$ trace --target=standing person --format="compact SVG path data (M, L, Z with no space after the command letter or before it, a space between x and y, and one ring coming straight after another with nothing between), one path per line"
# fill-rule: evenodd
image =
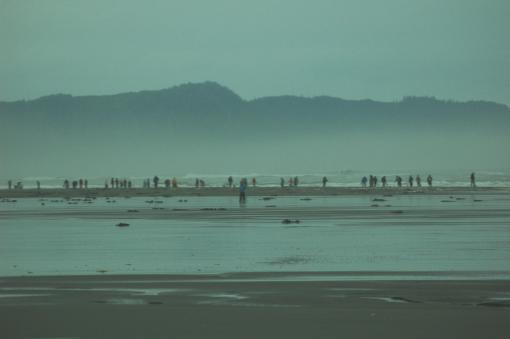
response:
M132 187L132 182L130 179L128 182L128 188L131 189Z
M256 179L254 176L252 179L252 186L255 187L256 185Z
M326 187L326 182L327 184L328 180L326 176L325 175L322 179L322 184L323 188Z
M281 188L283 188L285 183L285 180L282 176L280 179L280 184Z
M199 188L200 182L198 178L196 178L195 183L195 188Z
M414 180L412 176L409 176L408 183L409 181L409 186L412 187L413 187L413 182Z
M37 190L40 190L40 182L38 179L36 182Z
M381 179L382 187L386 187L387 181L387 180L386 176L382 176Z
M470 176L470 183L471 187L476 187L475 178L475 174L473 171Z
M105 178L104 189L108 189L108 180L106 179Z
M239 191L240 193L239 200L240 204L242 204L246 203L246 194L247 184L247 180L246 178L242 178L240 181Z
M369 186L370 188L373 187L373 176L371 175L369 175Z
M80 178L79 181L79 188L82 189L83 189L83 179Z
M158 176L154 176L153 180L154 186L154 188L158 188L159 178Z
M114 180L113 176L110 180L110 186L113 190L114 186Z
M417 187L421 187L421 179L420 175L416 175L416 183Z
M361 181L362 187L366 188L367 186L368 178L365 176L364 175Z
M431 175L429 174L427 178L427 182L429 187L432 187L432 181L433 179Z
M8 180L8 189L11 190L12 188L12 180Z
M170 188L171 183L170 179L165 179L164 184L166 189Z
M296 175L294 178L294 186L298 186L298 181L299 183L298 178Z
M228 179L228 184L229 188L232 188L233 183L233 179L232 176L229 176Z
M378 180L376 176L374 176L373 179L373 187L377 187L377 182Z
M117 178L116 177L114 181L115 183L115 188L119 188L119 179Z
M88 189L88 181L86 178L84 181L84 185L85 189Z
M289 187L293 186L293 181L292 177L291 178L290 177L288 181Z
M178 186L177 181L175 177L173 177L172 182L172 186L173 188L177 188Z
M397 186L400 187L402 187L402 178L400 176L396 176L396 177L395 181L397 182Z

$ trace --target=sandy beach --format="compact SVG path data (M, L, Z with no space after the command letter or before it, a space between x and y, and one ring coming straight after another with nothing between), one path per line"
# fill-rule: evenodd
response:
M474 188L468 187L416 187L412 188L404 187L371 188L349 187L308 187L249 187L247 191L247 196L325 196L348 195L366 195L381 194L404 195L417 195L430 194L441 195L464 194L506 194L510 193L510 187L478 187ZM175 196L226 196L239 195L238 188L216 187L203 187L201 188L162 188L102 189L26 189L16 190L0 189L0 198L56 197L112 197L139 196L143 197L164 196L168 197Z
M92 276L0 278L0 317L2 321L1 336L7 338L337 338L342 337L355 338L506 338L510 329L509 281L325 281L330 274L316 274L314 280L306 281L307 274L287 275L283 274L253 273L252 274L194 275Z

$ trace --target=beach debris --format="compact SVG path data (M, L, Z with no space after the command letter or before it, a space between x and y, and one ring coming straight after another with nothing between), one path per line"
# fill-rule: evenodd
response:
M273 197L263 197L259 200L263 200L266 201L276 199Z
M465 200L465 198L459 197L457 197L456 200Z
M377 202L383 202L387 200L380 198L375 198L373 199L372 200L372 201Z
M171 210L175 211L188 211L188 209L178 208L175 208Z
M156 210L163 210L166 208L160 207L154 207L151 209Z
M178 200L178 202L187 202L189 201L185 199L182 199Z
M127 212L131 213L135 213L140 211L136 209L135 209L128 209Z
M455 200L442 200L439 202L446 203L451 202L455 202Z
M300 223L300 220L283 219L281 223L284 224L291 224L295 223L296 224Z
M267 205L264 207L271 208L276 207L276 205Z
M473 202L479 202L484 201L479 199L474 199Z
M306 197L308 198L302 198L299 200L305 201L309 201L313 199Z
M106 269L99 269L95 271L98 273L103 273L103 274L109 271L105 270Z
M126 227L130 225L127 223L121 223L123 222L119 223L115 226L122 227Z
M379 207L379 205L377 204L372 204L371 207Z

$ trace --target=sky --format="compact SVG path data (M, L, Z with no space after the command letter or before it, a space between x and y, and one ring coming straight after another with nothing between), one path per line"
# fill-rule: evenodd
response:
M109 94L150 89L161 89L188 82L215 81L230 88L247 100L263 96L288 94L309 96L330 95L350 99L370 98L376 100L393 101L408 95L424 95L457 100L490 100L510 105L510 1L506 0L303 0L255 1L229 0L202 1L62 0L0 0L0 101L7 101L35 98L56 93L68 93L74 95Z

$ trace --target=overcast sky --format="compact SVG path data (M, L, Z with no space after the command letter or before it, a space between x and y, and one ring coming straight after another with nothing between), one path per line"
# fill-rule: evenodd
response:
M269 95L293 94L309 96L325 94L351 99L368 98L389 101L408 95L433 95L441 98L462 100L481 99L510 104L510 0L280 0L134 1L88 0L78 1L56 0L36 1L0 0L0 100L30 99L54 93L87 94L109 94L130 91L165 88L185 82L216 81L229 87L246 99Z

